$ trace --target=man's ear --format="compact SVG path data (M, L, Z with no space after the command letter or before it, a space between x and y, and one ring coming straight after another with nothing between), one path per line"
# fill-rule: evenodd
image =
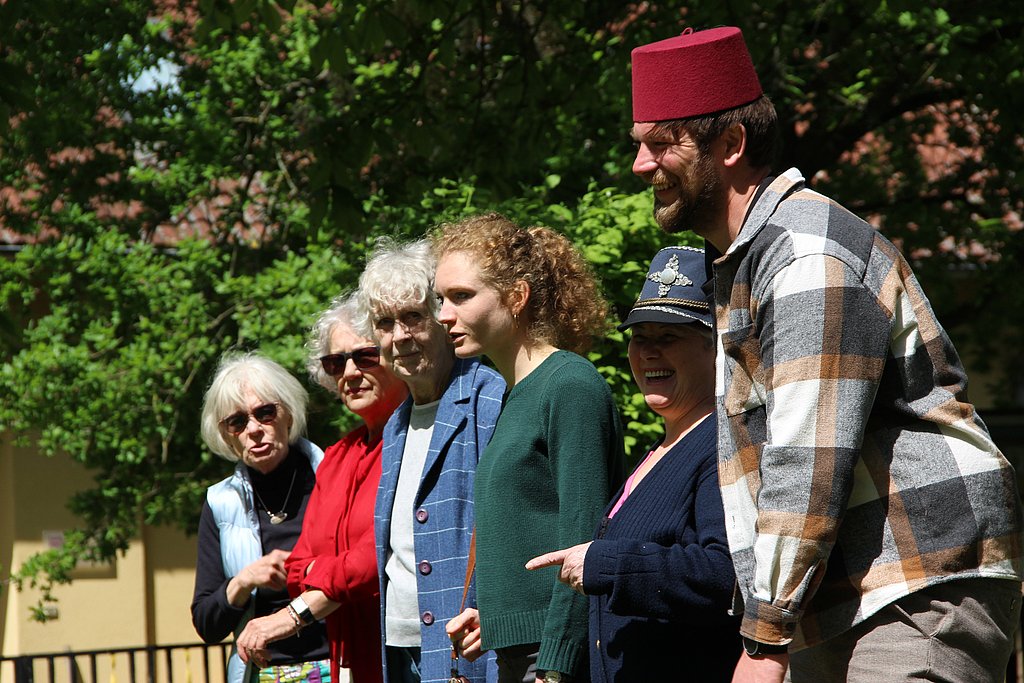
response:
M722 147L722 162L725 166L730 167L737 165L745 154L746 136L746 132L745 127L741 124L737 123L725 130L718 139Z

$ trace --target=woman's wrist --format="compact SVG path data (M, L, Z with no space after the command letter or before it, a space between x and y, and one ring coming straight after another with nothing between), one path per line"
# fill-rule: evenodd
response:
M289 605L263 618L264 622L265 632L267 636L267 644L275 642L298 635L300 629L296 629L296 623L289 610Z
M249 601L252 588L247 586L238 574L237 575L229 580L225 589L225 592L228 603L232 606L238 608L244 607Z
M298 635L304 626L305 625L295 608L290 604L286 606L285 611L290 619L291 619L294 627L293 635Z

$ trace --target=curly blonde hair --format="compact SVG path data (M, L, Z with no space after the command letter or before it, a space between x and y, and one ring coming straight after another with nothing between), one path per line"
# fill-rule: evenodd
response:
M481 280L495 289L505 304L518 281L529 284L529 297L520 317L526 323L530 339L548 343L558 348L583 353L589 349L594 338L607 331L609 308L593 272L581 254L565 236L547 227L539 226L523 228L499 213L488 213L441 225L433 236L433 246L438 261L447 253L465 252L478 267Z

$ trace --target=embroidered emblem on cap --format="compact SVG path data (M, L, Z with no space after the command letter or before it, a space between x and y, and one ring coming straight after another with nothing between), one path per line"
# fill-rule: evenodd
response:
M666 297L672 286L689 286L694 283L685 275L680 273L678 269L679 261L677 255L672 255L664 269L656 273L649 273L647 279L658 284L659 296Z

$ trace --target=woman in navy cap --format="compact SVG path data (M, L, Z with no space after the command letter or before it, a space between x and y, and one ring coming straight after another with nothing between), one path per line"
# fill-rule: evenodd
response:
M635 305L618 329L631 331L628 353L632 373L650 408L664 419L665 438L653 446L610 502L593 541L537 557L526 566L532 569L561 563L560 578L581 593L591 596L589 625L591 674L593 682L673 680L711 682L730 681L741 650L737 619L727 614L735 578L726 535L717 471L714 368L715 353L709 305L701 286L706 281L703 250L687 247L669 247L657 252Z

